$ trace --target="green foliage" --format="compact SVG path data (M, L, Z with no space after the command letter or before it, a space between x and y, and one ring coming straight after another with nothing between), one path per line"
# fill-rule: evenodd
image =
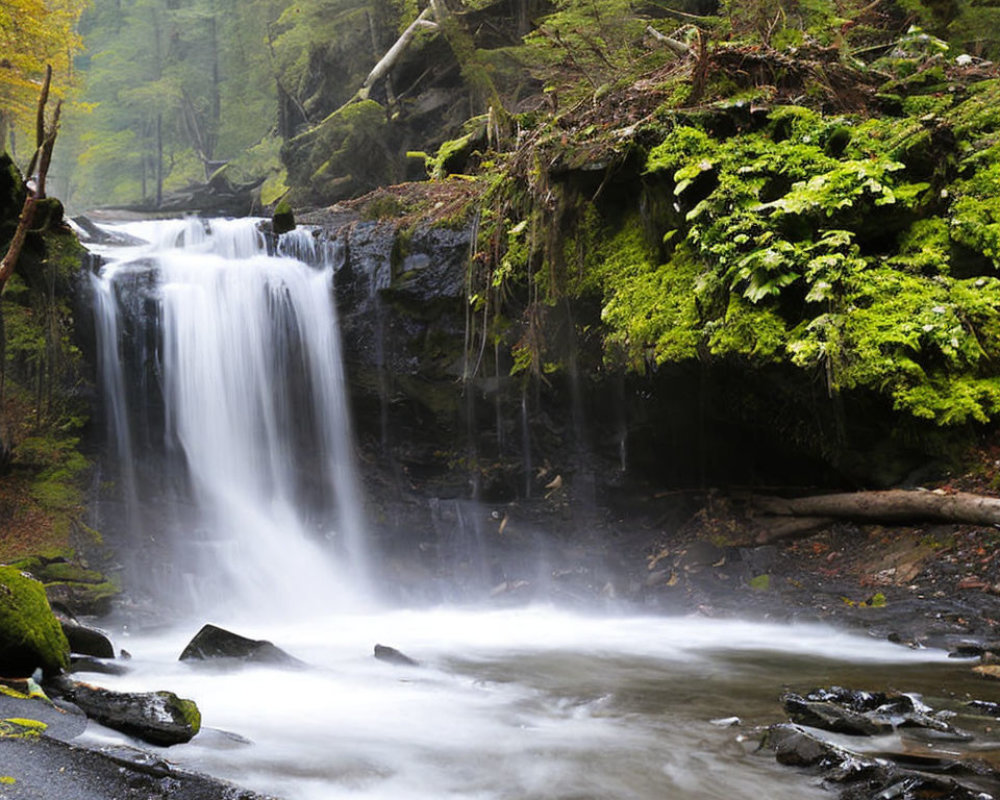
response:
M327 200L354 195L391 181L393 166L387 155L385 111L374 100L365 100L344 106L331 114L318 126L288 142L283 149L283 158L289 166L289 180L296 187L291 196L296 204L321 197Z
M771 581L770 580L770 575L765 573L766 574L757 575L749 581L749 587L755 591L760 591L765 592L770 590Z
M586 3L575 0L556 0L554 12L542 19L538 27L523 39L531 62L535 65L540 77L547 80L550 89L573 93L574 85L584 81L580 88L591 93L620 77L632 67L643 51L638 46L646 23L636 12L630 0L592 0Z
M993 275L951 275L956 245L963 247L962 274L979 262L998 268L1000 175L991 143L1000 126L982 88L950 113L974 138L944 153L908 118L864 121L787 107L774 110L763 130L722 139L691 125L675 126L649 153L644 171L652 189L666 194L675 209L651 229L636 216L606 224L605 243L587 268L604 293L605 348L635 366L688 359L737 357L754 361L787 361L823 377L831 393L862 389L884 395L899 411L944 425L989 420L1000 414L1000 338L1000 281ZM925 179L928 160L938 160L932 182ZM936 214L946 199L946 214Z

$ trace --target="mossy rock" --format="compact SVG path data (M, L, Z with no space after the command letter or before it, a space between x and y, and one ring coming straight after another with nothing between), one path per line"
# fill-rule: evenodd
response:
M279 235L292 231L296 228L296 224L293 211L289 203L285 200L281 200L277 205L273 212L272 221L273 230L274 234Z
M50 601L62 603L69 608L76 614L100 616L106 614L111 610L111 601L121 593L120 587L112 581L105 580L99 583L87 583L72 581L65 581L46 583L44 589Z
M42 583L49 601L61 603L72 609L74 613L88 615L103 615L110 610L111 602L121 591L120 587L101 572L93 570L73 562L74 554L71 550L65 553L56 552L30 556L11 562L10 566L30 575Z
M76 564L60 561L56 561L41 567L38 572L28 569L32 573L45 584L63 582L68 582L90 584L99 584L107 582L107 578L101 573Z
M69 666L69 645L60 625L52 611L42 584L13 567L0 567L0 674L7 676L30 676L39 666L46 676L56 675Z
M201 715L195 702L167 691L136 693L123 693L81 683L65 683L62 689L64 697L79 707L87 716L103 725L159 746L169 746L190 741L200 731Z

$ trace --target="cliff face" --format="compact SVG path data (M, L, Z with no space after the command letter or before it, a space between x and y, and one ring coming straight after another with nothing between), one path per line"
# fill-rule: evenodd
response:
M679 528L711 490L889 485L935 467L936 430L916 444L895 434L890 409L865 393L831 399L822 383L788 364L747 365L735 359L665 364L640 374L608 363L600 303L584 293L533 309L516 287L487 305L476 296L483 220L489 204L465 182L405 185L301 218L337 244L335 283L353 417L368 503L367 520L382 556L382 578L401 593L474 594L492 586L510 586L540 571L572 576L592 594L604 584L603 576L629 548L631 539ZM523 367L519 352L532 325L545 348L545 362L538 373ZM614 190L620 199L629 193L625 182Z
M104 608L117 588L87 566L104 567L108 553L100 548L100 535L84 523L84 486L91 474L88 448L81 443L90 426L93 396L91 363L85 356L88 325L80 288L88 255L63 221L60 201L48 199L39 206L35 227L28 235L15 270L0 301L0 563L15 563L44 582L51 599L67 603L82 613ZM15 229L25 195L21 174L8 156L0 152L0 253L4 253Z

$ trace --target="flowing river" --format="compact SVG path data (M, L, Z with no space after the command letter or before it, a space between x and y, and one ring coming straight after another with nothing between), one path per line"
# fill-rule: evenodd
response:
M936 707L974 689L968 668L934 651L916 651L819 626L797 627L690 618L580 616L542 606L510 610L435 609L322 616L270 627L245 622L231 626L243 634L270 639L312 666L308 669L224 668L176 660L197 627L118 639L133 655L132 672L122 677L93 676L109 688L145 690L167 687L198 702L206 728L191 742L162 753L172 761L287 800L332 800L336 798L475 798L496 800L634 798L802 800L832 796L805 772L777 764L772 753L756 750L761 735L752 727L784 720L779 697L786 689L802 691L834 683L861 688L921 690ZM402 667L373 660L375 642L394 646L421 662L419 667ZM92 726L87 738L102 745L123 738ZM729 728L719 721L737 715L743 724Z
M271 256L252 222L184 221L124 224L113 229L141 240L126 246L100 248L106 262L92 282L109 444L117 460L118 505L108 506L135 537L126 566L133 591L148 590L179 623L156 627L130 620L113 631L116 642L133 654L125 676L81 676L116 690L172 690L199 703L204 729L192 742L161 751L171 761L286 800L461 798L579 800L586 798L760 798L799 800L831 796L809 773L778 765L770 752L758 751L759 726L783 720L780 693L836 684L865 689L920 691L933 706L958 705L973 689L967 667L938 652L910 649L824 627L610 614L588 616L551 607L390 609L379 606L367 581L368 560L344 396L332 290L335 256L301 232L286 238ZM208 621L248 636L269 639L310 666L292 669L178 662L183 645ZM421 663L402 667L373 659L375 643L396 647ZM93 745L127 739L93 724L83 738Z

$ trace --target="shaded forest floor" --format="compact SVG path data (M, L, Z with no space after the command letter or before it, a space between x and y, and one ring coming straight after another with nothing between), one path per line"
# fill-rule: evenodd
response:
M973 657L1000 650L1000 531L996 527L934 523L889 526L840 522L802 538L758 546L746 542L755 525L742 499L714 495L672 536L635 537L630 543L632 565L644 558L646 567L640 594L649 606L714 616L746 615L794 621L823 621L867 628L873 635L913 646L943 647L957 655ZM1000 441L995 437L972 453L967 471L928 491L966 491L997 497L1000 478Z

